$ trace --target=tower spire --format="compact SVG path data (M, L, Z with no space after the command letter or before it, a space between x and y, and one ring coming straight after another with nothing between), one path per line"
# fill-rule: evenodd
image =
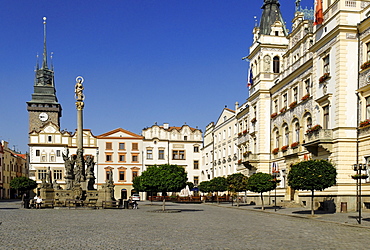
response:
M43 17L44 31L44 43L43 58L43 62L42 67L43 69L47 69L48 68L47 63L47 56L46 41L46 17Z
M277 21L278 21L282 24L283 28L284 35L287 35L288 31L287 33L286 27L280 10L280 4L278 0L264 0L264 3L262 7L263 11L260 23L260 34L266 35L270 35L271 31L271 26Z

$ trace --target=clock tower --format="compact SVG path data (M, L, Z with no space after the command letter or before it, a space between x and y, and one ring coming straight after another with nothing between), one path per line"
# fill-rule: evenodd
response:
M27 103L27 109L29 113L29 132L36 131L38 132L43 125L48 122L52 122L60 128L60 120L62 108L58 101L56 96L56 92L54 80L54 73L52 65L50 70L48 67L47 59L46 40L46 17L43 18L44 30L44 43L43 58L42 67L40 68L37 61L36 70L34 85L34 92L32 95L32 100Z

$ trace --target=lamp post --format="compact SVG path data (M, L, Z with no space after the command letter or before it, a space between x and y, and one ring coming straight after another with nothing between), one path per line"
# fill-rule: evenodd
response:
M368 177L367 174L362 175L362 170L366 171L367 164L363 164L359 163L361 164L354 164L353 166L353 170L357 172L356 173L352 178L356 180L356 193L358 213L359 213L358 223L361 224L362 215L361 214L362 210L361 201L361 189L362 179L366 179Z

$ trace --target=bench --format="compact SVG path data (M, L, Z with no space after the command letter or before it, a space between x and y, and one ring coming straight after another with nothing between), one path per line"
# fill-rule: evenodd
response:
M41 205L41 207L45 207L43 208L49 207L54 208L54 199L43 199Z
M83 202L83 206L95 208L97 207L97 199L91 199L87 201L85 201Z
M82 200L72 199L67 199L65 203L66 207L68 207L70 209L72 207L77 208L77 206L82 206L83 202Z
M102 201L102 207L103 209L108 208L119 208L119 201Z

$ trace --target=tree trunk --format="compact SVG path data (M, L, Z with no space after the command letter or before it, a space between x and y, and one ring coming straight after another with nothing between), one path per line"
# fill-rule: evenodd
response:
M163 204L162 211L165 211L165 196L163 196Z
M265 210L264 205L263 194L261 191L261 198L262 206L262 210Z
M237 207L239 207L240 203L239 196L239 192L238 192L236 197L237 199Z
M312 190L311 203L311 216L314 216L314 190Z

